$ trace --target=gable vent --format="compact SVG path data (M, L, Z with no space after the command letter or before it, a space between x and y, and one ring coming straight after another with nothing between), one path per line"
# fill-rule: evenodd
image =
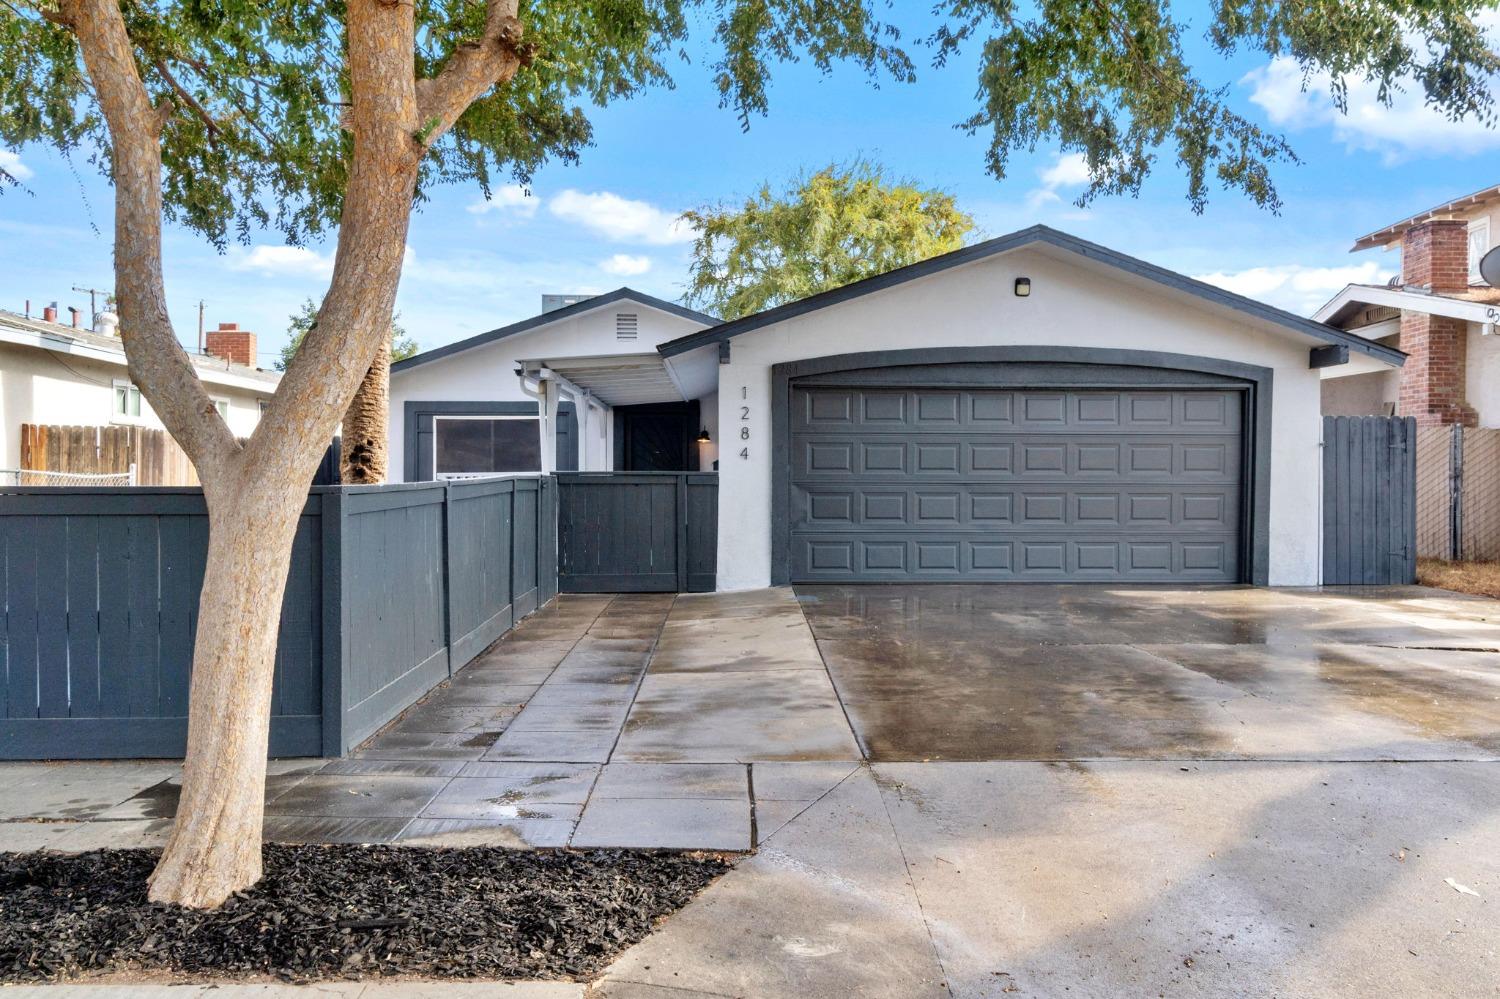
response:
M624 341L628 340L633 341L638 338L638 315L634 313L616 313L616 330L617 340Z

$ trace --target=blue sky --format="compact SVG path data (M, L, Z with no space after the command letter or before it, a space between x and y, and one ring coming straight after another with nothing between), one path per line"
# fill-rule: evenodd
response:
M1319 80L1304 94L1296 68L1247 55L1225 63L1197 42L1192 51L1210 84L1226 84L1238 110L1287 134L1304 163L1279 167L1276 178L1286 206L1274 216L1230 192L1215 192L1204 215L1193 215L1184 197L1185 181L1168 156L1137 199L1102 199L1081 210L1071 203L1082 186L1076 162L1046 147L1013 159L1007 180L998 182L984 171L985 135L969 136L952 126L974 110L975 64L971 54L939 70L921 65L917 83L872 85L850 66L825 77L806 65L782 66L771 88L771 113L742 133L733 114L717 108L702 48L678 73L678 86L592 112L597 141L577 166L544 167L528 192L502 187L488 204L473 185L442 188L414 216L398 306L403 326L427 349L534 314L544 292L603 291L626 284L671 300L682 295L689 247L675 214L706 203L743 198L764 180L785 181L801 170L865 155L897 174L951 190L987 236L1041 222L1296 311L1309 312L1349 280L1382 280L1395 271L1394 254L1346 252L1354 237L1441 201L1500 182L1500 133L1472 123L1450 124L1404 95L1392 110L1379 107L1368 89L1354 86L1349 117L1338 117ZM26 300L89 306L73 286L111 287L112 193L80 156L71 164L40 146L0 154L26 186L0 196L0 308L19 311ZM222 255L190 232L169 229L166 237L167 285L172 317L185 343L195 339L197 302L204 299L208 326L230 320L259 333L263 364L270 365L297 304L324 292L332 244L289 249L270 231Z

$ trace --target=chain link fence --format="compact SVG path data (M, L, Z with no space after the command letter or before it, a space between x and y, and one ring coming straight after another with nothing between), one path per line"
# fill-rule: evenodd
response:
M1500 429L1477 429L1452 426L1423 428L1418 431L1417 454L1417 544L1419 557L1471 561L1500 561Z

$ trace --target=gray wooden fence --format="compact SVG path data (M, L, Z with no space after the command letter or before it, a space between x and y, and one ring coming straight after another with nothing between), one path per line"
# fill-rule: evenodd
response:
M342 756L556 593L555 483L535 476L452 482L311 490L297 530L280 621L271 726L271 754L277 756ZM188 685L207 544L207 516L201 490L189 488L86 489L32 488L0 492L0 536L4 565L3 701L0 705L0 759L174 757L184 752Z
M718 503L717 474L696 472L558 472L558 587L565 592L712 592L716 582Z
M1323 435L1323 582L1327 585L1361 584L1366 585L1407 584L1416 581L1416 423L1411 417L1325 417Z

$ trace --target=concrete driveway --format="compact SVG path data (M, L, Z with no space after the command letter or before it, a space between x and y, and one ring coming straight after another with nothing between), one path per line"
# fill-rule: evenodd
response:
M621 959L590 994L623 999L851 996L1452 996L1500 996L1500 762L1500 604L1420 588L1340 591L966 586L797 587L796 594L866 762L760 842L758 852Z
M724 849L754 852L587 987L592 998L815 997L1500 996L1500 603L1416 588L1348 591L968 586L868 586L683 596L561 597L346 761L278 764L268 787L267 836L280 839ZM175 767L155 764L0 767L0 849L148 844L160 839L175 801Z
M1473 760L1500 755L1500 603L1417 588L1330 591L1235 588L1174 589L1085 586L957 586L798 587L797 594L865 756L872 761L1154 759Z

